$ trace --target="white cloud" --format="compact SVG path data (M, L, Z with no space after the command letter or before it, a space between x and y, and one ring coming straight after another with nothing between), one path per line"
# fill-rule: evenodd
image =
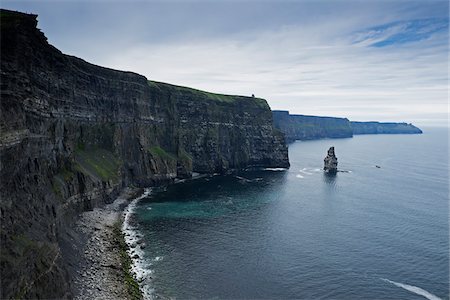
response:
M142 44L103 58L102 64L121 69L132 70L145 75L150 79L199 88L220 93L249 95L253 93L267 99L273 109L286 109L294 113L344 116L358 120L405 121L426 124L436 122L447 105L447 45L426 40L411 43L396 47L383 48L363 47L359 44L352 44L344 33L339 32L339 23L318 25L313 28L297 27L287 27L265 32L238 35L228 39L219 38L158 45ZM397 27L376 40L383 40L401 29ZM416 117L421 113L421 118Z
M151 79L220 93L254 95L266 98L273 109L287 109L293 113L341 116L356 120L400 121L415 122L421 125L443 123L443 112L447 112L448 82L448 30L435 31L443 24L428 23L424 26L411 29L407 24L414 20L448 20L448 2L444 1L328 1L283 1L279 3L254 1L221 1L213 3L192 1L184 4L178 2L138 1L132 7L121 2L86 4L70 1L58 5L54 2L35 5L42 28L54 45L63 51L99 65L140 73ZM369 46L390 39L409 30L415 31L422 36L417 40L379 48ZM77 11L84 12L73 18ZM20 5L10 1L8 5ZM59 13L53 13L56 6Z

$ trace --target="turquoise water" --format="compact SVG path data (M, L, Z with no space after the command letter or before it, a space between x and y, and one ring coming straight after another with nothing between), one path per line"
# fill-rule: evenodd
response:
M291 168L286 171L267 170L242 172L237 175L209 177L178 184L152 193L137 204L130 222L142 236L145 247L140 255L140 267L147 271L143 283L149 297L202 298L239 298L366 299L420 299L449 298L448 155L447 131L440 129L429 129L422 135L370 135L344 139L297 142L289 146ZM326 152L330 146L335 146L341 172L334 176L326 176L321 169Z

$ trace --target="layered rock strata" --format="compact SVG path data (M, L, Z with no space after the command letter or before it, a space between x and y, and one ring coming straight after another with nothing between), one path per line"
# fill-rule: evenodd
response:
M301 115L292 115L287 111L273 111L274 126L285 134L287 141L291 142L297 140L309 140L327 138L347 138L353 136L353 132L348 119L344 118L324 117Z
M328 138L349 138L354 135L365 134L420 134L423 132L414 125L406 123L393 123L371 122L358 122L350 121L346 118L325 117L300 115L292 115L287 111L273 111L274 126L284 133L288 142L292 142L296 140L308 140Z
M409 123L380 122L361 122L351 121L350 124L355 135L364 134L421 134L422 130L415 126Z
M1 189L1 276L2 286L0 298L60 298L71 297L70 276L66 270L64 244L70 242L68 231L78 213L111 202L121 189L127 186L148 186L170 183L176 178L189 178L193 172L212 173L224 173L234 169L253 167L289 167L288 154L283 135L272 126L272 114L265 100L251 97L221 95L150 81L138 74L99 67L72 56L65 55L48 43L44 34L37 29L37 16L1 10L1 115L0 121Z

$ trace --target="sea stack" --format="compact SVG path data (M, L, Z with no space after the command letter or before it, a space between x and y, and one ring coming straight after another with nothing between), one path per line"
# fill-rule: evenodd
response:
M336 173L337 171L337 158L335 155L334 147L330 147L328 151L327 155L324 160L324 170L329 173Z

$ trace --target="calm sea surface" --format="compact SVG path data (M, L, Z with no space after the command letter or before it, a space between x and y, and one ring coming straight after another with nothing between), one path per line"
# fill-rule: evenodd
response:
M286 171L273 170L241 172L236 176L218 176L180 183L163 190L153 190L151 194L133 205L127 226L134 229L130 239L139 238L145 245L144 249L135 248L140 258L136 263L148 298L243 298L362 299L449 299L449 251L448 138L446 129L425 129L424 135L369 135L343 139L296 142L289 146L291 168ZM324 157L330 145L335 147L341 172L334 177L325 175L322 170Z

